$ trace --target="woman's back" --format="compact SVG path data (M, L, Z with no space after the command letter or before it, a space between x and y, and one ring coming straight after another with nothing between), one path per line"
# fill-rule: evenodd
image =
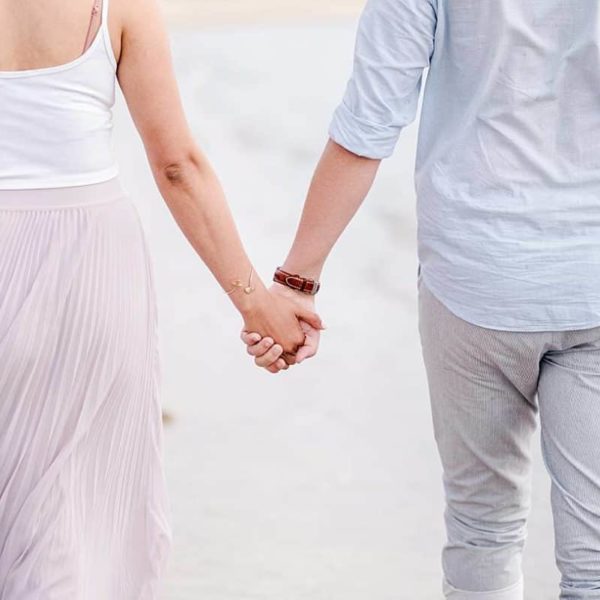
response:
M31 0L11 7L5 0L0 6L0 21L4 24L0 44L0 104L3 108L0 118L0 189L26 189L51 188L98 183L114 177L118 170L112 152L112 107L114 103L117 65L108 28L108 0L81 1L65 7L54 1L35 5Z
M38 69L64 64L72 61L81 55L92 19L94 0L77 0L66 3L60 0L48 0L41 2L34 0L21 0L17 2L10 0L0 0L0 21L1 25L0 46L0 71L12 71ZM99 27L100 19L96 19L95 30Z

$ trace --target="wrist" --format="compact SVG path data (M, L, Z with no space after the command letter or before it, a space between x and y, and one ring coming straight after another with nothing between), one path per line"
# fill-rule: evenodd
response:
M323 270L323 265L302 265L297 263L289 262L284 262L280 268L289 273L297 274L308 279L313 279L318 282L321 277L321 273Z
M257 280L254 285L254 291L248 295L241 290L229 296L237 309L244 318L250 315L255 314L268 298L268 291L264 284L261 280Z
M309 295L274 282L269 289L270 292L288 300L290 300L299 303L305 307L314 307L316 302L316 297L312 295Z
M289 256L281 266L283 270L291 273L298 274L303 277L318 280L320 279L324 265L323 261L312 262L308 262L295 259Z
M320 288L320 283L316 278L306 277L297 272L289 271L279 266L275 271L273 278L274 282L280 285L310 296L315 296L318 292Z

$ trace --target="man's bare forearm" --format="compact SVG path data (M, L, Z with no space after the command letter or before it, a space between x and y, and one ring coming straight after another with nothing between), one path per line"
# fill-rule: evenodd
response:
M357 156L332 141L329 141L318 165L311 183L294 243L283 266L285 270L309 277L319 278L325 262L333 247L363 202L373 183L380 161Z

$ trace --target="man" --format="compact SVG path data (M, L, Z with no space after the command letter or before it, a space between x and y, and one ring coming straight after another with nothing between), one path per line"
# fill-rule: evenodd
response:
M523 600L521 560L530 503L531 442L540 411L544 459L551 477L557 565L562 575L560 597L564 600L600 599L600 259L600 4L594 0L369 0L360 22L353 75L332 123L329 142L315 174L294 244L282 269L301 278L281 281L295 288L306 279L318 280L327 255L367 194L381 160L391 154L402 128L415 118L424 68L429 68L422 109L415 179L418 201L419 325L429 384L435 435L444 469L447 539L443 552L443 595L454 600ZM277 372L262 340L244 335L258 363ZM280 292L312 308L313 297L276 284ZM299 362L315 352L318 334L309 330L308 342L298 353Z

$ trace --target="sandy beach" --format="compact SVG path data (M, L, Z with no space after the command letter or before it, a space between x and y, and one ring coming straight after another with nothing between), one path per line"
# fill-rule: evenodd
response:
M301 0L162 0L163 7L169 22L177 26L204 26L208 24L241 23L288 22L302 20L307 21L311 20L353 16L357 14L364 3L364 0Z
M170 489L175 543L162 600L441 600L440 549L444 538L441 472L432 432L426 381L418 341L416 301L415 201L412 176L417 125L406 128L395 156L384 164L368 201L331 256L317 306L329 328L317 359L276 378L254 368L239 341L240 319L178 231L154 187L141 145L120 101L117 122L117 146L125 182L141 214L153 253L159 296L164 407L175 417L165 432L165 463ZM186 10L195 14L184 29L173 26L173 50L184 101L194 133L219 172L243 237L259 273L267 280L289 246L312 171L324 144L331 113L341 97L351 65L355 18L328 20L328 14L353 15L359 2L332 0L326 10L315 0L288 4L267 0L259 2L171 0L170 19L186 21ZM548 479L537 451L533 505L525 558L526 600L552 600L558 596L558 576L554 566ZM257 7L286 17L285 24L242 24L254 20ZM311 23L291 24L286 20L312 8L322 16ZM223 26L228 10L236 14L233 25ZM350 268L360 276L349 279Z

